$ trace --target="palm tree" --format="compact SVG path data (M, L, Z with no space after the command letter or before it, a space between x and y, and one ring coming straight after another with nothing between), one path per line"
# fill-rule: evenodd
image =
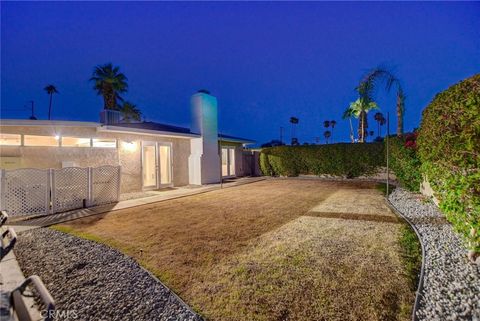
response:
M331 127L330 126L330 121L327 120L323 122L325 128Z
M386 123L386 120L383 116L382 114L382 118L380 120L380 133L382 133L382 129L383 125L387 124Z
M359 118L359 128L358 130L359 142L364 143L367 133L368 124L367 119L367 112L373 109L379 109L376 103L372 101L367 101L359 97L356 101L351 103L348 109L344 112L344 118L347 114L347 118L354 117Z
M326 140L326 144L328 144L328 140L331 136L331 132L327 130L327 131L324 132L324 136Z
M378 81L384 82L386 91L389 92L395 86L397 90L396 108L397 118L397 136L403 136L403 119L405 107L405 101L406 97L400 82L387 68L380 66L369 71L362 79L356 89L359 93L360 97L367 102L373 101L373 97Z
M336 121L335 120L331 120L330 123L330 125L332 129L331 133L332 137L332 144L333 142L333 130L336 124Z
M127 91L128 87L127 78L124 74L119 72L119 66L114 66L110 63L102 65L95 66L92 76L89 80L95 83L93 89L97 91L97 94L103 96L104 102L104 109L118 110L117 100L123 101L119 94Z
M50 97L49 102L48 116L48 120L52 119L51 118L51 114L52 100L53 94L58 93L58 91L54 85L50 84L48 84L44 89Z
M123 121L129 123L133 121L139 121L141 120L141 116L142 114L135 104L131 103L132 102L125 101L122 106L119 107L119 110L122 114Z
M295 117L291 116L293 117L290 117L290 122L292 125L292 146L294 143L294 139L296 144L298 141L297 139L296 141L295 134L295 127L293 127L299 123L299 119Z
M379 112L377 112L376 114L375 112L374 118L376 122L377 120L377 136L380 137L380 123L383 117L383 114Z
M342 119L349 119L350 127L350 135L351 143L353 143L355 142L354 137L354 133L352 121L352 117L356 117L353 109L349 108L346 109L342 117Z

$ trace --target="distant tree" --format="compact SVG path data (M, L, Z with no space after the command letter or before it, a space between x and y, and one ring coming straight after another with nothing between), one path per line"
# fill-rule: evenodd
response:
M327 120L323 122L323 124L325 128L329 128L330 126L330 121Z
M141 118L142 114L135 104L134 104L130 102L126 101L118 108L122 115L123 121L129 123L133 121L141 121Z
M332 138L332 144L334 141L333 139L333 130L336 125L336 121L335 120L331 120L330 123L331 128L332 128L331 132L332 132L331 134Z
M118 110L119 108L117 102L118 100L123 101L123 99L120 95L120 93L125 93L128 89L127 78L124 74L119 72L119 66L114 66L110 63L102 65L95 66L92 76L89 80L94 83L93 89L97 91L97 94L102 96L104 100L104 109Z
M380 136L380 124L382 117L383 119L383 114L380 112L378 112L374 114L374 118L377 123L377 136Z
M52 101L53 94L59 93L58 92L58 91L54 85L50 84L48 84L44 89L47 93L49 96L49 102L48 117L49 121L51 119L51 115Z
M299 119L295 117L291 116L293 117L290 117L290 122L292 125L292 134L291 138L292 144L293 146L295 141L296 144L298 144L298 140L295 136L295 126L299 123Z
M279 140L275 139L272 140L272 141L265 143L261 145L262 148L269 147L273 147L286 145L284 143Z
M326 140L326 144L328 144L328 140L331 136L331 132L327 130L327 131L324 132L324 136Z

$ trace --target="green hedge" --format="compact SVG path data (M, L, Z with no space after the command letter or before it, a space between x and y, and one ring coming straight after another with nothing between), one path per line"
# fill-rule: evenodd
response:
M385 166L384 147L384 143L367 143L361 144L339 143L340 144L300 146L282 146L266 148L262 149L260 157L260 167L264 175L271 176L298 176L299 174L328 175L342 176L350 178L374 173L377 168L381 166Z
M433 189L447 218L466 239L470 249L474 252L480 252L480 73L449 88L436 96L423 112L423 116L418 139L419 154L422 164L422 169Z
M414 192L418 192L422 180L421 167L421 163L419 158L415 141L416 137L416 133L410 133L412 134L407 134L403 137L390 137L389 141L390 167L393 172L402 186L407 189Z

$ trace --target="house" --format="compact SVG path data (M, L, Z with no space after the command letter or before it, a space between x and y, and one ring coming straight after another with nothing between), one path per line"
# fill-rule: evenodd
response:
M122 193L154 189L171 186L200 185L220 182L220 178L243 176L251 171L252 161L246 162L243 149L245 145L254 143L252 140L219 134L217 116L217 98L204 92L198 92L191 97L191 128L185 128L152 122L122 123L118 111L106 110L101 112L101 122L56 121L38 120L0 120L0 147L1 169L33 168L95 167L105 165L120 165L121 179L120 189Z

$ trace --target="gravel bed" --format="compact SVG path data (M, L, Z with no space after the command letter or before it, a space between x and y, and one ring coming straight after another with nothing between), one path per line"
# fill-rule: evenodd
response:
M20 233L15 249L17 259L25 275L37 274L41 277L55 300L58 312L56 320L143 320L147 321L158 320L202 320L199 316L192 312L179 298L142 268L132 259L107 246L46 228L42 228Z
M459 320L480 321L480 264L473 264L468 261L467 252L460 237L452 230L452 226L446 221L443 215L434 204L422 201L418 196L400 188L396 188L389 198L390 202L416 226L420 234L425 249L424 266L424 281L419 303L419 307L416 313L418 320Z

